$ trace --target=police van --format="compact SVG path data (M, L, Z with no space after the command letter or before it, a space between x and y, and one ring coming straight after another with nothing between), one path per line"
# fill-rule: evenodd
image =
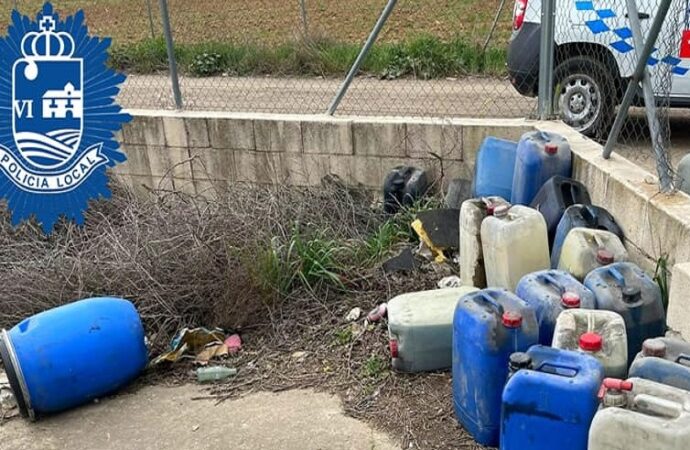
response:
M555 89L554 107L563 121L584 134L594 136L605 134L615 116L615 107L621 100L636 64L635 47L625 2L621 0L556 0L554 83ZM674 0L654 52L647 63L658 98L669 95L672 107L690 107L690 13L687 0ZM534 96L538 94L541 0L516 0L513 18L513 30L508 53L508 70L512 85L524 96ZM641 0L636 2L643 32L646 36L661 0ZM637 103L642 104L640 94Z

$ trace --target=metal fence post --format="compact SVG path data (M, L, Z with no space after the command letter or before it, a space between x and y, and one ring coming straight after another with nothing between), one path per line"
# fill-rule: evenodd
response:
M398 0L390 0L382 12L373 29L346 77L328 108L327 114L333 116L346 93L370 50L393 10Z
M175 105L177 109L182 109L183 106L176 61L174 50L174 45L170 23L167 4L167 0L159 0L163 30L165 36L169 63L170 74Z
M151 34L152 39L155 39L155 30L153 16L153 12L151 2L151 0L146 0L148 15Z
M629 108L637 92L638 87L641 81L648 77L647 68L647 63L653 51L658 37L673 0L662 0L649 32L646 42L638 55L638 61L632 77L629 83L604 149L603 157L609 159L624 124L627 117ZM660 173L660 182L664 191L672 188L672 183L670 172ZM637 34L633 24L634 20L631 21L636 46L642 43L642 39L638 15L637 22ZM652 91L651 100L652 104L648 104L647 93L645 93L646 109L654 108L654 118L656 118L654 95ZM663 154L658 153L661 149L654 145L658 163L663 160L669 165ZM628 8L632 7L634 11L628 13L631 18L638 13L635 3L629 0ZM650 131L654 125L650 122ZM655 125L658 125L658 117Z
M308 20L306 4L305 5L305 0L299 0L301 16L302 21L304 38L307 39L309 38L309 31Z
M542 0L541 24L542 28L541 33L540 58L538 104L538 112L540 120L547 120L552 118L553 112L554 78L553 74L554 68L555 35L556 7L556 0Z

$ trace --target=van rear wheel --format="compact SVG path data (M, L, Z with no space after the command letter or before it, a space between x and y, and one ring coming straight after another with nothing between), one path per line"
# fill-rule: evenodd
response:
M581 133L594 138L604 138L607 132L615 113L615 87L612 75L605 65L595 59L584 56L575 56L562 61L556 68L554 75L555 91L554 102L555 110L564 122Z

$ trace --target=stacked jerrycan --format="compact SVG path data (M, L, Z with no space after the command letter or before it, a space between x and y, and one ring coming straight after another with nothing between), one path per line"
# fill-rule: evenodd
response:
M511 195L517 148L517 142L491 137L487 137L483 142L478 152L475 167L475 174L473 188L473 197L484 197L497 196L509 200Z
M595 416L590 428L588 450L683 450L689 448L690 438L690 392L644 379L632 378L627 381L606 378L599 393L602 400L602 406Z
M389 341L393 369L404 372L418 372L438 370L451 367L452 359L452 327L455 308L459 298L466 294L478 290L472 287L460 287L417 292L400 295L390 300L387 305Z
M620 239L614 234L608 231L583 228L575 228L569 232L563 244L557 269L567 271L581 281L594 269L616 262L628 261L628 253Z
M569 178L571 174L571 149L564 137L553 133L537 131L525 133L518 144L516 161L514 170L512 190L510 202L514 204L530 205L544 183L552 177L558 175Z
M576 204L587 205L591 204L590 196L586 187L581 182L558 175L549 179L541 188L532 202L531 207L541 212L545 219L547 226L550 246L553 246L555 236L557 227L567 208Z
M552 344L554 348L577 351L589 354L597 359L602 365L605 376L622 378L627 376L628 366L628 349L625 323L620 315L612 311L594 310L568 310L560 314L557 320Z
M521 278L525 275L536 271L548 269L550 265L547 233L546 226L543 216L534 209L519 205L511 207L504 205L494 207L494 214L486 218L481 225L481 238L484 257L487 285L491 287L503 288L514 291Z
M539 344L551 346L557 319L561 313L566 310L578 308L593 309L595 305L594 294L571 275L565 272L553 270L546 270L526 275L519 282L516 291L517 296L523 299L534 308L539 326Z
M588 228L608 231L616 235L623 242L624 236L622 231L611 214L605 209L597 206L589 205L573 205L566 209L557 227L552 249L551 268L557 268L563 244L569 232L574 228Z
M630 377L642 378L690 391L690 344L682 340L669 337L659 337L644 341L642 350L635 359L630 368Z
M486 217L493 214L495 206L501 204L508 204L503 198L496 196L466 200L461 206L460 212L459 237L459 251L461 260L460 267L460 276L463 284L482 288L486 287L486 278L481 239L481 224Z
M453 362L452 373L454 409L459 422L481 445L496 446L499 438L500 424L501 394L508 375L508 364L510 355L515 352L523 352L538 342L538 326L534 312L528 304L507 290L486 289L481 291L465 295L458 303L455 313L453 328Z
M587 450L588 433L589 427L598 407L597 392L602 382L603 372L601 365L595 358L585 354L542 346L534 346L525 354L511 355L511 369L517 366L520 370L510 376L502 396L502 417L500 443L500 450Z
M625 321L628 345L628 361L632 361L646 339L654 337L663 336L666 330L666 317L659 286L635 264L623 262L596 269L587 276L584 283L595 295L598 309L613 311L621 315Z

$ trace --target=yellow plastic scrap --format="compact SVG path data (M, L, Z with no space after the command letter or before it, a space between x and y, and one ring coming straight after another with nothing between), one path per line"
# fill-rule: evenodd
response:
M447 258L444 256L443 249L436 246L434 244L429 237L425 229L421 220L417 219L410 225L419 237L421 242L428 247L434 256L435 263L441 263L445 262Z

